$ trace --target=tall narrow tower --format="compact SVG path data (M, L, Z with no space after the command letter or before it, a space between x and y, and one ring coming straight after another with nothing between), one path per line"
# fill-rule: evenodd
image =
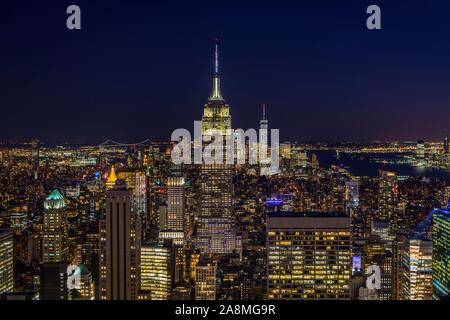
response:
M106 194L105 217L100 222L100 298L103 300L135 300L139 289L140 277L140 249L141 237L139 216L136 212L133 202L133 191L127 188L124 180L117 180L116 184L113 189L108 190Z
M389 222L390 224L394 223L395 213L397 207L398 199L398 181L397 176L395 172L391 172L379 170L379 183L378 190L379 188L378 211L377 220L382 221Z
M63 196L59 190L55 189L46 199L44 202L44 215L43 222L44 220L43 233L43 263L55 263L67 261L69 257L68 238L68 225L67 216L65 210L65 201Z
M233 192L232 175L232 165L226 164L225 160L220 164L202 164L200 177L201 205L200 218L198 222L197 235L198 245L202 253L221 254L231 253L235 248L235 237L232 220L232 196ZM228 129L231 129L231 118L229 106L222 97L220 85L219 66L218 45L216 41L215 50L215 63L212 93L204 107L202 121L202 134L204 135L213 130L219 130L224 138L225 141ZM224 157L227 153L223 152Z
M266 106L267 105L263 104L263 115L261 120L260 121L260 129L266 129L267 131L268 127L268 120L266 118Z
M444 152L444 153L448 154L446 153L449 153L449 139L447 135L444 138L443 146Z

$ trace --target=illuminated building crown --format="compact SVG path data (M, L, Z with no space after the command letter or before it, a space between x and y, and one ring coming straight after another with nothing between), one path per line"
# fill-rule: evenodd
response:
M50 195L48 196L44 202L44 208L47 209L60 209L65 207L65 203L64 198L60 191L58 189L54 189Z
M111 189L114 188L115 184L118 178L115 172L114 164L111 168L111 170L106 182L106 185L107 189Z
M226 134L228 129L231 129L231 117L229 105L225 101L221 94L220 81L219 71L218 52L218 44L216 40L215 49L215 67L214 71L212 92L209 97L208 101L205 105L203 110L202 125L202 135L210 130L219 130L224 135Z

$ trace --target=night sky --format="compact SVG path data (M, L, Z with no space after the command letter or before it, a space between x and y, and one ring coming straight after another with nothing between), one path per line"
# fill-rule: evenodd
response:
M450 1L403 0L385 1L346 0L274 1L167 1L135 0L123 1L35 0L2 2L0 9L0 97L1 123L0 140L38 138L46 142L84 142L97 144L109 138L119 141L136 142L149 138L153 140L169 140L171 132L177 128L187 128L192 131L194 120L200 120L203 106L210 92L212 79L214 38L219 37L222 87L225 98L231 107L234 128L257 128L261 117L261 104L266 102L270 127L280 129L281 140L302 141L440 139L450 131ZM82 12L82 31L69 31L66 27L66 7L71 4L80 5ZM366 28L366 7L377 3L382 9L382 30L370 31Z

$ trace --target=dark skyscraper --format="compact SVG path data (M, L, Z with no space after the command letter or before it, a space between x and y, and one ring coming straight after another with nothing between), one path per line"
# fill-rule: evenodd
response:
M139 289L140 277L140 244L141 242L140 221L135 208L133 208L133 191L127 188L124 180L117 180L115 187L106 192L106 210L104 219L100 222L100 298L103 300L136 300Z

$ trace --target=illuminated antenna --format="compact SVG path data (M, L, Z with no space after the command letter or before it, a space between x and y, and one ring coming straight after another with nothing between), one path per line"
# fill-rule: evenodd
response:
M263 120L265 120L265 119L266 111L265 113L266 109L266 105L264 103L263 106Z
M217 75L219 72L219 66L218 49L218 40L216 37L215 52L215 74Z

